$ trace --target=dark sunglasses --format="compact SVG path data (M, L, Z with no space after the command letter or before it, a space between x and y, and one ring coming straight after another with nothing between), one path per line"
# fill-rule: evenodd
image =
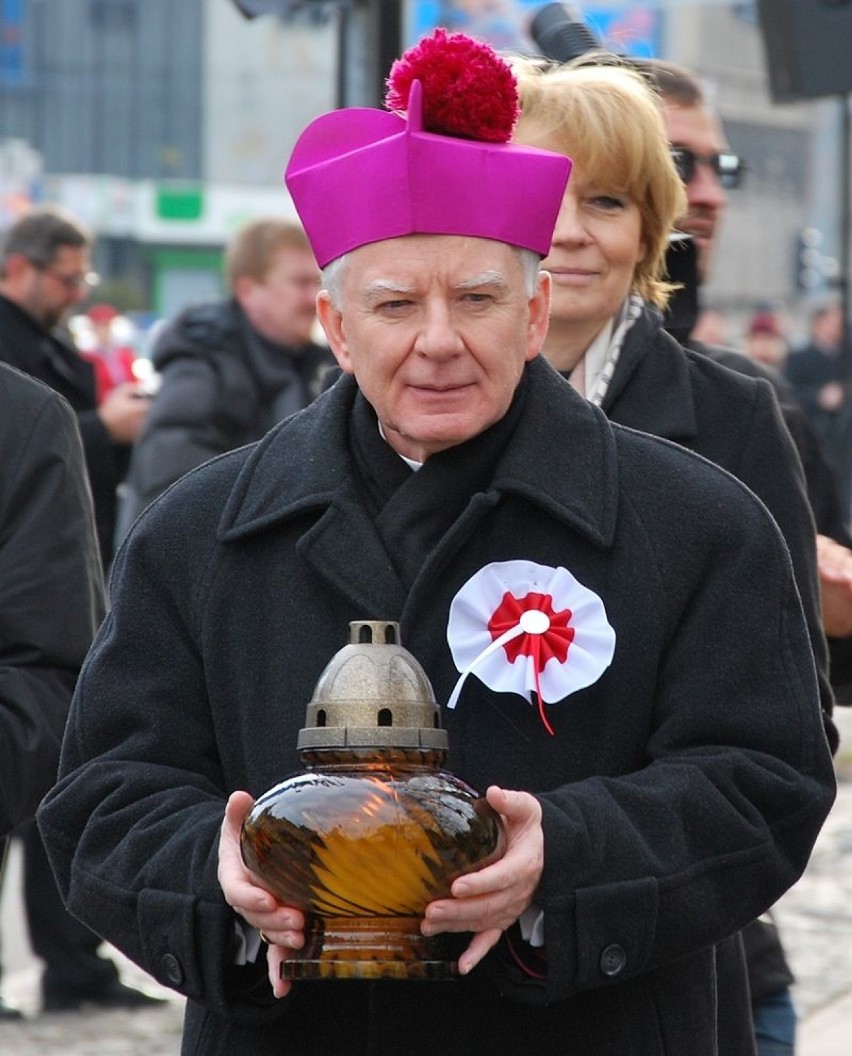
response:
M731 190L740 186L745 167L743 160L740 156L731 152L721 152L704 155L699 155L687 148L673 147L670 152L676 168L683 182L687 184L693 179L698 163L707 164L717 176L724 189Z

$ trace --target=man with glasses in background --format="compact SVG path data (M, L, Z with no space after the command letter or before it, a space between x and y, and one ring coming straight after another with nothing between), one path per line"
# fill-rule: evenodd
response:
M655 59L638 61L637 65L644 72L650 74L661 96L664 120L671 145L672 157L685 186L688 204L687 214L679 221L679 228L691 237L696 249L697 281L701 283L708 281L715 237L727 203L727 192L739 188L745 169L743 159L729 148L720 119L709 105L699 82L689 71L672 63Z
M96 402L94 370L56 329L68 311L85 300L97 279L91 271L91 235L71 216L51 206L26 212L6 233L0 255L0 359L50 386L66 398L78 416L94 500L99 541L105 570L111 560L116 514L116 490L128 467L131 444L137 439L149 406L139 387L131 383L117 387L99 407Z
M0 255L0 359L48 385L65 397L77 415L94 502L98 540L104 567L109 566L115 525L117 486L126 471L131 445L141 429L149 404L132 384L119 386L97 407L94 369L57 330L67 311L83 301L95 279L91 271L91 236L74 218L55 208L44 207L28 212L7 230ZM45 1011L68 1011L84 1007L140 1007L156 1000L123 984L113 962L97 955L101 940L67 913L62 904L35 823L29 822L18 831L25 851L25 906L33 951L46 963L41 987Z

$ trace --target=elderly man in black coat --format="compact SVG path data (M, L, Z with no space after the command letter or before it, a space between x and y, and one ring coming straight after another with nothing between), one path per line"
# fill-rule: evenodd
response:
M68 906L163 982L188 996L183 1052L209 1054L443 1053L717 1056L715 947L774 902L800 876L835 792L807 631L784 540L762 503L729 474L663 440L615 426L539 357L548 321L550 282L537 263L547 249L569 166L564 157L505 144L512 130L511 77L483 45L438 31L402 61L385 111L337 111L311 124L293 151L287 180L325 276L318 311L345 378L254 446L224 455L187 475L140 518L116 560L111 612L80 680L63 752L60 781L41 807L39 820ZM254 798L297 767L296 737L318 676L356 618L394 619L444 705L452 770L482 790L505 824L502 858L454 881L450 896L426 905L421 929L459 938L458 978L442 982L367 980L283 981L279 969L304 945L305 914L277 902L241 861L238 835ZM517 623L513 649L493 646L496 616ZM726 1040L726 1056L753 1053L750 1031ZM461 83L466 105L435 113L446 92ZM473 106L468 97L486 69L489 82Z

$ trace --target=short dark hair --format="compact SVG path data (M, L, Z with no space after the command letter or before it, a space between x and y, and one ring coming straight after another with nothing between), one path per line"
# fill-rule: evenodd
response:
M2 250L3 267L11 254L19 254L38 267L45 267L51 264L60 248L67 246L75 249L92 246L93 238L89 231L71 215L55 206L45 206L32 209L14 223L7 231L3 239Z
M706 104L705 94L697 77L686 68L662 59L638 57L631 60L633 64L650 82L662 98L682 108L700 107Z

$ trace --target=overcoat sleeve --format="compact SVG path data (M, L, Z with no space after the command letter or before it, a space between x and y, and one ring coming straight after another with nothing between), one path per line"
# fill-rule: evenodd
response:
M148 510L116 556L111 583L111 607L80 676L63 745L59 781L42 805L38 820L66 906L163 984L230 1016L255 1015L256 1006L274 1005L264 964L236 967L236 916L226 903L217 879L218 837L224 813L226 780L222 768L199 645L204 604L203 567L210 552L208 537L178 540L150 526L157 509ZM187 586L193 575L182 575L190 561L198 578L194 587Z

